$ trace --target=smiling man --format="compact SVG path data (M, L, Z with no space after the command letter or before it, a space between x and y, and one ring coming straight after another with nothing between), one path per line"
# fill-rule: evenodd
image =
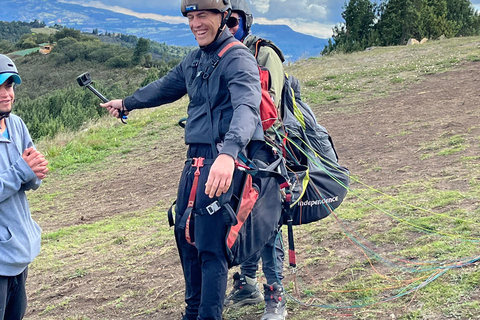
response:
M185 128L185 142L188 146L187 161L180 178L175 209L175 236L185 279L185 296L186 308L183 320L221 320L228 273L228 263L226 253L226 235L229 226L225 218L229 214L223 205L212 207L215 203L221 203L219 197L238 184L235 172L235 160L240 152L246 152L252 157L258 149L265 145L259 110L261 91L258 68L255 60L246 47L240 46L236 49L231 49L219 60L219 53L236 40L225 26L231 12L230 0L181 0L181 12L188 19L191 30L199 46L165 76L149 84L122 100L113 100L101 105L116 117L135 109L154 107L175 101L187 94L190 100L187 111L188 117ZM240 196L240 191L233 188L235 196Z

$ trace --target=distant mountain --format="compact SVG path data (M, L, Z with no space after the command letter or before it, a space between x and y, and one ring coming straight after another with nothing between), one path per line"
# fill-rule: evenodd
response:
M56 24L91 33L95 28L101 33L107 32L127 34L146 38L169 45L188 46L197 46L187 24L171 24L149 19L142 19L132 16L101 9L59 2L55 0L2 0L2 7L9 10L0 10L0 21L32 21L36 19L45 22L48 26ZM286 25L264 25L254 24L252 30L255 34L273 41L282 49L288 62L313 56L318 56L323 49L328 39L321 39L296 32Z
M321 39L293 31L288 25L268 25L252 24L252 33L260 37L271 40L281 49L284 54L287 61L295 61L301 58L305 58L319 56L324 47L327 43L329 39Z

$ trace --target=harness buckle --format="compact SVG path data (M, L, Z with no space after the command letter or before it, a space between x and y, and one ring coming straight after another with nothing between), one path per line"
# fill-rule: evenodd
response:
M197 169L200 168L204 166L204 162L205 158L199 157L197 158L193 158L192 161L193 159L192 163L192 167L196 167Z
M220 203L217 200L206 207L206 209L209 214L209 215L213 215L213 214L221 209Z

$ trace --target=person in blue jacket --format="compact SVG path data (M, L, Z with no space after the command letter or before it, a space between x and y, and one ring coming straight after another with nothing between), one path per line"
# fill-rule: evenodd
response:
M184 320L221 320L227 284L228 268L225 240L228 226L225 221L225 208L212 206L221 195L227 192L234 181L235 160L240 152L254 153L254 146L264 144L264 137L259 112L261 89L257 63L246 47L230 50L219 59L218 55L236 40L225 26L231 12L230 0L181 0L181 13L188 18L190 28L200 48L190 53L165 76L136 91L133 95L101 104L112 116L119 117L134 109L149 108L176 101L187 93L190 101L187 110L188 118L185 128L185 142L188 146L187 159L179 184L175 209L175 236L185 279L185 298L186 306ZM187 231L192 225L194 229L193 234ZM194 220L194 224L190 223L189 216ZM199 176L195 179L195 172L199 172ZM197 185L196 191L191 185ZM190 209L193 214L186 214Z
M15 320L22 319L25 313L27 305L27 298L25 286L28 270L28 266L40 252L41 234L41 229L32 218L25 191L37 189L48 171L47 162L43 154L35 149L27 128L22 120L17 116L11 113L13 103L15 99L15 86L20 84L21 80L16 67L12 60L4 55L0 55L0 320Z

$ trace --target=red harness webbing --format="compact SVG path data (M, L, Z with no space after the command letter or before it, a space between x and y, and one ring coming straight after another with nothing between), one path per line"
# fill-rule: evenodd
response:
M192 167L196 167L197 168L194 174L194 178L190 194L187 208L191 208L193 209L195 201L197 188L198 186L198 181L200 174L200 168L204 166L204 160L205 158L200 157L198 158L193 158ZM191 213L191 209L188 217L185 228L185 237L187 242L192 245L195 245L195 243L191 241L190 230L190 225Z

